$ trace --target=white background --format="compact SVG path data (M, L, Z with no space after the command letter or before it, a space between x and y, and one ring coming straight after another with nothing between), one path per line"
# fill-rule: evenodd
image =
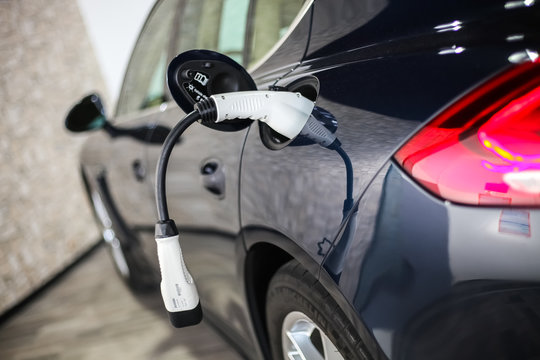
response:
M104 78L110 98L114 104L116 103L129 57L141 28L155 1L154 0L77 0L88 34Z

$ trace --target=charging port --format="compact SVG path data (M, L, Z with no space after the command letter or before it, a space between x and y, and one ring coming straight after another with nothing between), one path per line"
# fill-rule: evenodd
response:
M319 82L318 78L312 75L308 75L297 79L284 86L275 87L270 89L278 91L286 91L299 93L304 97L314 102L316 101L319 93ZM279 150L287 146L294 141L278 133L268 126L267 124L259 122L259 131L261 140L266 147L271 150Z

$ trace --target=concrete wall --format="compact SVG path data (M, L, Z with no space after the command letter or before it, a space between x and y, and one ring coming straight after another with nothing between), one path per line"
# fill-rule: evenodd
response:
M107 88L103 80L76 1L70 0L2 0L0 4L0 224L0 313L4 312L49 279L97 241L98 236L78 174L78 153L85 136L72 136L63 129L63 119L69 107L89 90L97 90L108 99Z

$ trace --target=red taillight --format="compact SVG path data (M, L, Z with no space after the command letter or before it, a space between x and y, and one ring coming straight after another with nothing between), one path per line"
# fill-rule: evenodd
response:
M472 91L443 111L410 139L395 155L396 161L416 180L426 188L440 197L458 203L479 205L511 205L540 206L540 62L521 64L510 69Z

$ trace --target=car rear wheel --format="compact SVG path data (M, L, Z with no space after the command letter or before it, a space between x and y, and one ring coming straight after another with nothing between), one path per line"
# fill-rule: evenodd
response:
M319 282L296 261L292 260L281 267L271 280L267 294L266 314L267 318L267 327L273 359L297 359L330 360L353 359L367 359L362 347L363 343L351 324L343 312Z

